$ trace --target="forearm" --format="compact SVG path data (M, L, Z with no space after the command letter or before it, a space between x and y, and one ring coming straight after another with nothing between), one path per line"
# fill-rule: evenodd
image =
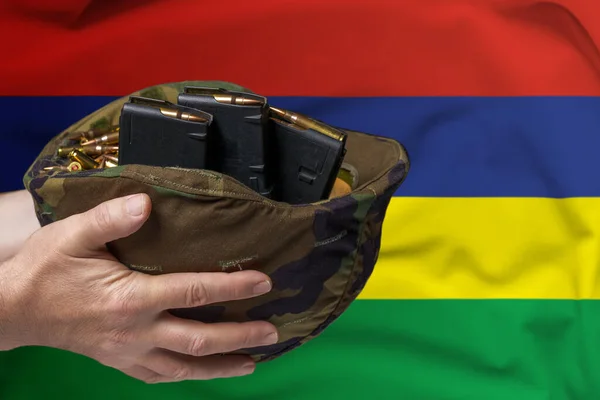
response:
M35 215L33 201L30 194L24 190L0 194L0 263L14 256L33 232L40 228L39 223Z

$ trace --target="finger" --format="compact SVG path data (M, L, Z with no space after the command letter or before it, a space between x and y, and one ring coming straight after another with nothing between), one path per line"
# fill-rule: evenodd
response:
M130 368L122 369L122 372L129 376L146 383L152 384L156 383L169 382L171 378L164 377L159 374L144 367L140 366L135 366Z
M179 353L198 357L231 352L237 350L270 345L277 343L278 339L277 329L270 323L263 321L254 321L242 323L218 323L208 324L191 320L182 319L169 315L160 319L150 333L151 337L149 339L153 346Z
M272 287L269 277L261 272L248 270L230 273L180 273L160 275L140 275L136 278L141 280L139 296L140 303L153 310L165 310L181 308L191 308L221 302L245 299L258 296L270 291Z
M145 194L138 194L107 201L86 212L72 216L60 222L60 229L64 232L68 232L68 238L62 242L64 251L68 254L75 256L86 256L92 251L103 249L106 243L131 235L139 229L149 217L151 206L150 198Z
M183 355L157 349L146 356L143 363L144 367L168 379L173 382L178 382L188 380L206 380L232 377L248 375L253 373L255 369L255 363L248 357L235 355L221 356L195 357Z

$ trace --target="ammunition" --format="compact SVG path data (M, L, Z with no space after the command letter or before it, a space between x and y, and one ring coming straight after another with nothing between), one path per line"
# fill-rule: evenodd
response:
M70 132L66 137L71 140L76 140L80 138L84 140L91 140L96 138L104 134L115 132L119 132L119 126L111 126L107 128L92 129L85 131L80 131Z
M64 172L69 171L68 167L62 166L52 166L50 167L44 167L43 170L46 171L62 171Z
M78 149L79 150L88 155L92 156L96 156L101 155L107 153L114 153L118 152L119 148L119 146L113 146L91 145L85 145Z
M352 189L350 185L346 182L340 178L336 178L336 180L328 198L331 199L339 197L342 197L351 193Z
M173 118L175 118L193 122L206 122L208 121L204 118L187 112L183 112L180 110L160 108L161 113L166 116Z
M104 155L104 159L107 161L109 161L118 165L118 158L114 156L106 155Z
M105 153L118 153L119 149L119 146L104 146L102 150Z
M106 160L105 155L102 155L94 159L95 162L99 164L98 169L102 169L106 168Z
M279 109L274 107L270 107L271 112L282 120L290 122L302 128L311 129L339 141L343 141L347 138L345 134L334 128L314 120L306 116L288 111Z
M101 156L97 158L94 160L98 163L99 163L98 169L104 169L106 166L106 158L103 156Z
M67 158L70 153L74 150L78 148L76 147L59 147L57 150L57 155L62 158Z
M105 167L108 168L116 167L119 165L111 161L105 159Z
M184 93L187 94L207 96L211 96L218 102L223 104L246 105L263 105L264 101L258 99L251 95L243 95L236 93L232 93L224 89L218 88L192 87L184 87Z
M76 149L69 154L69 158L71 158L71 160L79 163L83 169L93 169L97 168L99 164L90 157L82 152Z
M158 108L163 115L173 118L175 118L193 122L207 122L207 119L197 114L193 114L187 111L183 111L178 108L173 104L167 101L154 99L150 98L146 98L135 96L130 97L130 102L133 104L138 104Z
M262 101L255 99L242 96L232 95L226 95L218 94L213 96L217 102L226 104L243 105L261 105L265 104Z
M68 171L73 172L80 171L83 169L82 165L78 162L72 162L67 166Z
M117 144L119 141L119 132L111 132L113 133L106 134L100 137L86 141L81 143L81 146L104 145L108 145Z

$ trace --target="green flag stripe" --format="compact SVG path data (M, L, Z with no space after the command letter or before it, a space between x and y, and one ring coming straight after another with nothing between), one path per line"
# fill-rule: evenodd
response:
M191 382L163 385L145 385L84 357L52 349L28 348L0 354L0 398L14 400L41 398L128 399L163 400L212 399L324 399L507 400L586 400L596 398L600 390L600 317L600 301L543 300L362 300L354 303L346 313L317 339L279 359L259 366L254 375L248 377L202 382Z

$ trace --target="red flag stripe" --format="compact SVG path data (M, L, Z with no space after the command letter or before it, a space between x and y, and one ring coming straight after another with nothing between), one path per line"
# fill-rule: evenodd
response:
M178 0L125 2L78 0L54 0L52 6L45 0L12 0L4 2L0 24L4 40L0 46L6 56L0 66L0 95L121 95L156 83L194 79L216 79L237 82L267 95L373 96L506 95L600 95L600 60L595 43L600 40L600 3L583 0L561 0L560 4L527 0L479 0L301 1L220 1Z

